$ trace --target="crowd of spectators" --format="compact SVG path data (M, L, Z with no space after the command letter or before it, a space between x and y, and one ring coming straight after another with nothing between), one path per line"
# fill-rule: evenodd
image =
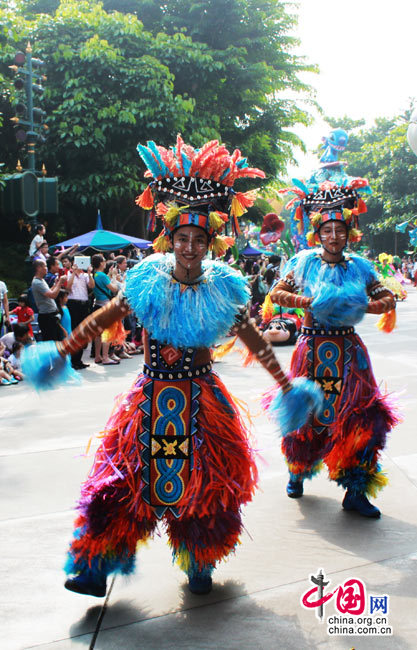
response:
M260 320L259 310L263 303L266 296L275 282L279 279L281 271L287 260L286 256L270 255L272 256L260 255L259 257L251 258L239 258L238 263L238 267L242 274L247 276L251 292L250 315L256 319Z
M33 268L33 278L26 292L19 296L16 308L10 309L8 290L5 282L0 281L0 385L13 384L23 379L20 367L20 353L25 345L36 344L37 340L63 340L88 314L102 306L123 288L126 270L141 259L142 253L135 249L104 254L98 253L88 256L82 253L75 257L78 246L51 254L47 240L45 225L36 226L36 233L30 244L29 253ZM127 334L125 342L114 346L98 337L92 344L90 353L96 364L113 365L142 351L140 327L133 316L129 314L124 323ZM74 369L83 370L90 365L83 361L83 350L71 356L71 363ZM83 268L78 263L81 259Z
M416 288L417 284L417 256L413 259L409 256L404 256L401 261L401 266L400 270L406 279L411 281Z
M126 270L142 258L142 253L133 248L104 254L96 253L90 256L75 256L77 246L50 254L45 226L40 223L30 244L29 253L33 266L33 279L26 292L20 295L14 308L10 309L8 291L5 282L0 280L0 384L16 383L23 378L20 367L20 355L24 345L35 344L37 340L63 340L88 314L104 305L123 288ZM265 297L279 277L286 260L285 256L263 254L255 258L239 258L236 263L231 257L228 262L247 277L251 291L250 315L260 320L259 312ZM126 341L115 346L98 336L91 345L90 354L95 364L106 366L119 364L121 360L141 352L141 330L134 315L130 314L124 319L124 328L128 332ZM395 266L407 280L417 286L417 257L404 256ZM83 370L90 365L83 360L83 349L71 356L71 365L78 370ZM153 253L151 247L145 254Z

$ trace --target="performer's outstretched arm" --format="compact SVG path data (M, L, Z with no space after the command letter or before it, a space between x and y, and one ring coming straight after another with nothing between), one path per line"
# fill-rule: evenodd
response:
M283 307L308 309L314 298L296 294L297 288L291 272L286 277L280 280L270 293L271 301Z
M84 348L86 344L101 334L104 330L109 328L116 322L122 319L129 313L130 309L125 298L119 293L116 297L111 300L99 310L93 312L80 323L65 340L56 343L58 350L62 356L72 354Z
M271 344L264 339L256 324L254 319L249 317L248 311L246 310L236 318L237 324L234 329L237 335L263 366L272 376L282 389L284 393L291 389L291 384L289 379L282 369L273 351Z
M44 341L32 346L25 348L22 354L22 368L28 381L38 390L47 389L78 378L69 361L68 356L84 348L86 344L121 320L130 310L129 305L122 295L118 294L114 299L108 302L105 306L91 314L79 324L64 341Z
M374 282L368 289L368 294L370 298L370 301L367 308L367 313L382 314L395 309L396 305L394 297L391 291L390 291L379 282Z
M235 332L263 366L272 376L280 388L266 409L278 425L282 436L304 425L311 414L319 412L322 406L322 393L318 385L306 378L298 378L292 383L282 369L278 360L275 355L271 346L262 336L253 319L249 317L246 308L236 319Z

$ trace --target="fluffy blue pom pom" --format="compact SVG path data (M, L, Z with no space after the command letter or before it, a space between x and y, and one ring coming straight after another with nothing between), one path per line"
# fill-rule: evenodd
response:
M55 341L45 341L25 347L22 353L21 366L25 377L34 387L37 390L51 389L69 381L80 381L80 375L72 368L68 357L63 357L58 351Z
M302 427L307 421L310 415L319 413L323 405L323 394L319 386L315 383L305 378L297 378L292 381L292 389L284 394L281 389L271 403L268 410L269 414L279 427L280 431L283 436Z
M321 324L333 327L342 326L352 326L360 322L365 315L368 303L368 299L364 287L359 286L355 283L346 281L344 286L339 287L332 284L321 284L316 293L311 306L311 310L315 319Z

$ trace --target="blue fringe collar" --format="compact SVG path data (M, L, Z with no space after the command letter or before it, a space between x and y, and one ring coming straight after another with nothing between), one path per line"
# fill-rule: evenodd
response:
M305 296L314 297L311 310L316 323L326 327L343 326L353 326L363 318L368 304L367 287L377 280L375 270L369 261L353 253L345 254L342 261L336 264L330 264L322 260L319 249L302 251L289 260L284 270L284 274L292 271L297 285Z
M221 262L207 260L203 261L203 274L199 283L187 286L180 283L172 277L175 261L173 254L156 254L150 256L127 273L125 295L131 307L140 321L154 339L180 348L189 347L211 347L221 337L228 333L240 308L246 305L251 295L245 278L238 272Z

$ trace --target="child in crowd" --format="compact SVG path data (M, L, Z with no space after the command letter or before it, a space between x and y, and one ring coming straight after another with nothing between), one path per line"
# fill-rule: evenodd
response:
M10 363L15 371L22 375L21 370L21 353L24 348L24 346L21 342L17 341L13 344L12 352L8 358L9 363ZM20 377L23 378L23 376Z
M60 318L59 321L59 326L62 331L62 336L61 340L70 335L72 330L71 323L71 318L69 310L66 304L68 300L68 296L69 292L66 290L60 290L56 300L57 305Z
M31 324L34 319L34 313L33 309L29 306L29 302L27 294L21 294L18 299L18 306L9 313L17 315L17 323L28 326L30 336L33 340L33 330Z
M4 344L0 342L0 385L6 385L15 384L19 381L23 379L22 373L16 368L14 368L9 358L8 360L3 356L6 349Z

